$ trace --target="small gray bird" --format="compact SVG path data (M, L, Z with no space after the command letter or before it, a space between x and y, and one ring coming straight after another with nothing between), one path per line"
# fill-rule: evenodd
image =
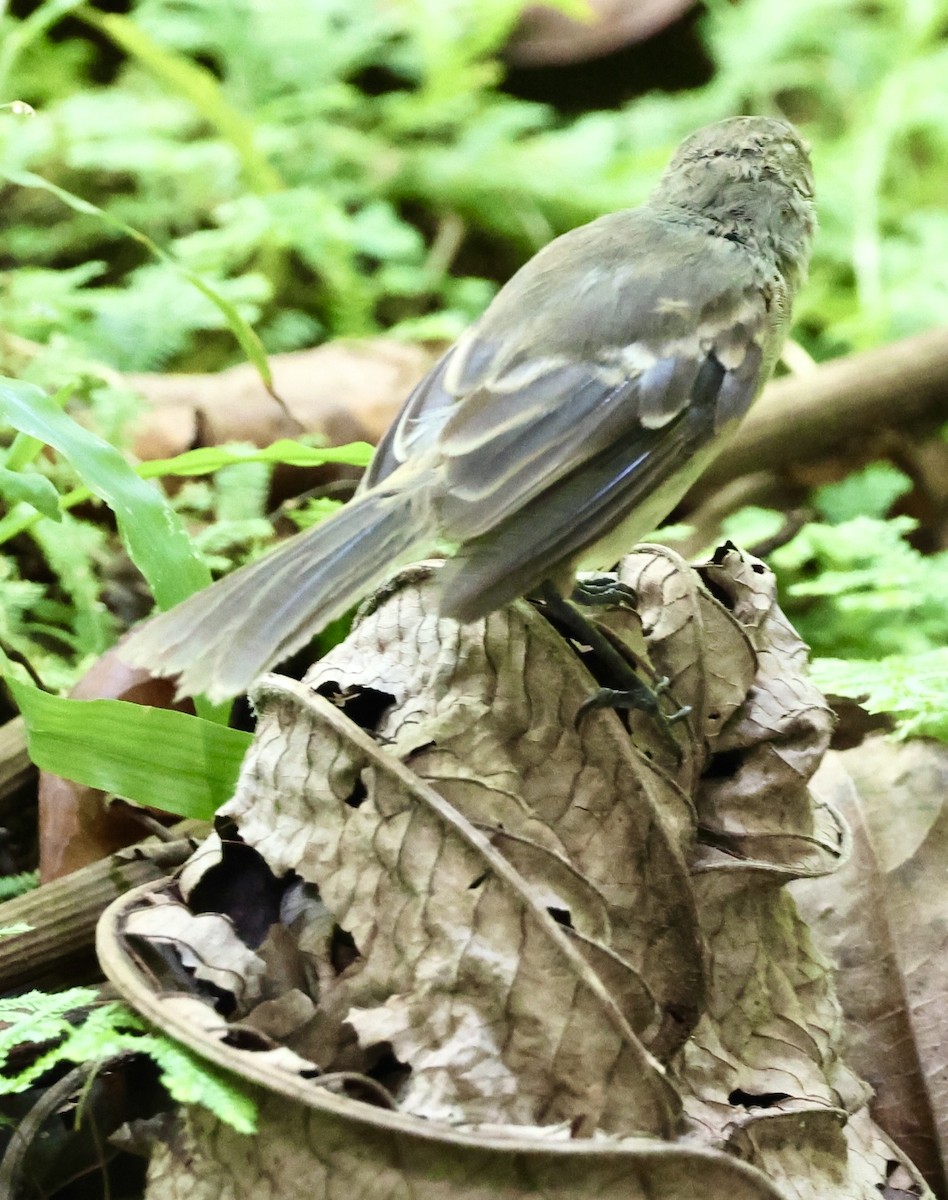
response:
M792 126L780 120L750 117L724 120L686 138L646 205L599 218L552 241L511 278L483 314L412 392L376 452L355 499L330 518L145 624L124 645L121 656L163 675L179 675L182 694L203 693L216 701L239 693L407 562L446 544L456 550L441 573L441 615L467 623L538 587L568 595L578 570L608 568L666 516L733 433L771 373L787 328L794 294L805 276L815 224L811 167L805 147Z

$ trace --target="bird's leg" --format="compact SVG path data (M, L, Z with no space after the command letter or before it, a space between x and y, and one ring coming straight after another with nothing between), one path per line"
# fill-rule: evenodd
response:
M664 677L654 689L638 678L632 665L605 634L576 608L574 604L562 597L550 582L545 582L540 589L540 595L550 615L573 639L590 646L596 656L608 669L619 687L602 687L580 706L576 719L578 725L588 712L601 708L639 709L650 714L677 751L677 744L671 734L671 725L687 716L691 711L690 707L684 707L668 715L662 710L660 699L668 690L669 681Z

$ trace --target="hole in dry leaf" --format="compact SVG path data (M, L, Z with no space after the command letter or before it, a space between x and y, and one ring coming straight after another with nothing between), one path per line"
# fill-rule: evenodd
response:
M193 913L218 912L230 918L238 935L245 944L254 949L261 944L271 926L279 921L282 897L296 877L291 873L279 880L258 852L232 835L222 825L218 831L222 838L220 862L206 871L189 896L189 907Z
M223 1043L237 1050L256 1052L264 1052L272 1050L275 1044L273 1040L263 1034L259 1031L245 1025L231 1025L222 1039Z
M377 1054L372 1064L364 1073L380 1084L395 1098L411 1076L411 1067L397 1058L390 1044L386 1042L371 1048L372 1053Z
M340 926L334 924L331 936L329 950L329 958L333 968L337 974L341 974L354 962L361 956L352 935Z
M753 562L751 566L752 571L758 574L764 574L766 570L765 564L757 562Z
M723 564L730 553L736 551L739 553L738 548L732 540L728 539L716 547L711 559L712 564L717 565Z
M569 910L550 906L548 906L547 911L554 921L567 928L572 928L573 924Z
M876 1188L880 1193L884 1200L916 1200L922 1193L920 1185L913 1177L902 1162L894 1160L886 1160L886 1182L876 1184Z
M474 890L481 886L486 880L489 873L485 871L474 879L468 886L468 890Z
M734 604L734 597L712 576L698 568L698 573L701 578L703 583L707 590L723 607L729 611L733 610Z
M368 793L364 783L360 778L355 784L351 792L345 799L345 803L350 807L357 810L364 802L367 798Z
M746 1092L739 1088L731 1092L728 1098L730 1104L748 1108L768 1108L784 1100L789 1099L789 1094L779 1092L755 1094Z
M368 686L353 684L344 688L336 681L330 680L319 686L315 691L341 709L356 724L368 732L376 731L384 714L395 702L395 697L390 693Z
M743 761L742 750L726 750L712 755L703 773L703 778L722 779L732 778L737 775L741 768Z

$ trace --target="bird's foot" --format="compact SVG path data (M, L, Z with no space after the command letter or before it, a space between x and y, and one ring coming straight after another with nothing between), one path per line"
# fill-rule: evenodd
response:
M591 575L577 581L570 597L573 602L585 607L598 607L635 608L638 599L635 590L612 575Z
M585 700L577 712L576 719L577 727L591 711L607 708L617 710L640 710L650 715L679 758L681 754L680 748L672 733L672 726L690 715L692 706L683 706L668 715L661 706L661 699L669 690L669 680L665 676L652 688L634 676L631 686L620 689L603 687Z
M671 731L674 724L690 714L690 707L681 708L669 715L662 708L661 699L669 690L669 680L663 677L654 688L640 680L633 665L601 628L591 622L569 601L563 599L551 585L544 585L541 595L548 612L573 641L588 645L599 662L617 686L604 686L584 701L577 712L576 721L577 727L591 711L604 708L627 710L637 709L650 714L679 759L681 751Z

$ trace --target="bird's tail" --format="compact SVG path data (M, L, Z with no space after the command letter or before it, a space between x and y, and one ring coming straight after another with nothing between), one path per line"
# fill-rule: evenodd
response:
M245 692L255 678L284 659L379 584L395 568L411 560L417 550L426 549L431 537L414 511L418 490L389 491L380 487L358 496L326 521L288 540L277 550L227 576L168 611L149 620L123 644L118 654L126 661L150 669L154 674L179 676L179 694L203 694L216 701Z

